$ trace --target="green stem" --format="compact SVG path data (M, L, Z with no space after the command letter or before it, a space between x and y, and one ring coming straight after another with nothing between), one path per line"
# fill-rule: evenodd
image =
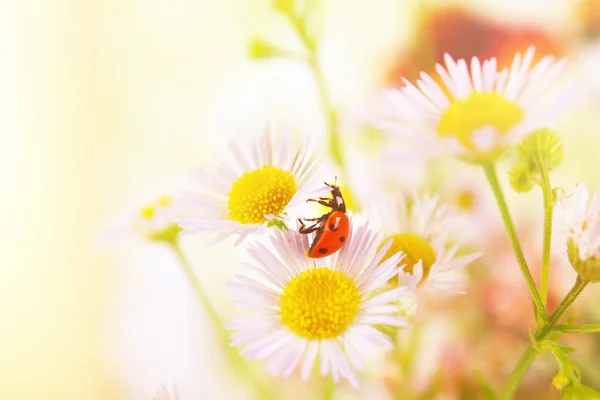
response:
M327 124L327 131L329 135L329 148L332 156L337 165L341 169L341 173L345 173L345 163L339 134L337 116L337 112L330 99L326 85L326 82L322 71L315 57L311 57L309 63L314 74L322 103Z
M308 34L305 28L303 20L289 12L287 15L291 23L309 54L307 61L314 75L317 87L322 104L326 122L329 141L329 149L333 159L340 169L340 173L345 174L345 162L339 134L338 125L337 111L330 98L323 72L319 64L317 54L317 44Z
M196 276L191 265L182 250L178 242L175 241L170 243L171 247L177 258L188 281L192 287L197 298L208 315L213 325L219 332L219 336L222 343L225 347L230 348L226 333L223 327L223 323L220 317L212 305Z
M549 279L550 257L551 237L552 233L553 213L553 207L554 207L550 180L546 168L540 167L542 178L542 188L544 200L544 231L542 257L542 261L540 282L539 291L544 307L547 305L548 283Z
M536 311L536 315L547 321L547 316L544 304L541 299L526 261L518 238L514 224L510 215L508 207L499 182L494 164L485 164L483 167L487 178L495 197L516 258L522 273L525 278L528 287L534 303Z
M536 342L543 340L551 333L557 322L560 318L585 288L589 282L577 278L576 283L546 322L535 335ZM501 398L504 399L512 399L522 380L526 374L538 353L534 346L534 343L530 343L516 365L507 381L504 391Z
M259 398L264 399L273 399L272 394L264 387L259 378L255 376L250 365L239 355L235 348L231 347L227 332L224 328L223 321L212 305L195 274L193 269L189 261L183 252L177 240L167 242L175 254L189 283L190 283L198 300L208 315L214 327L217 331L220 344L225 350L227 358L234 369L237 373L250 379L258 392Z
M333 400L335 392L335 384L331 378L327 376L325 384L324 382L324 384L323 391L321 399L324 400Z
M562 333L593 333L600 332L600 322L592 324L570 325L563 325L559 324L555 325L554 329Z

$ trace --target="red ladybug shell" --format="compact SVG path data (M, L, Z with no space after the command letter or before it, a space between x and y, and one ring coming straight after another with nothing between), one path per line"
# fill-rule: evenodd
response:
M341 211L332 211L317 233L313 241L307 254L311 258L320 258L325 257L334 253L342 247L349 234L349 220L347 214Z

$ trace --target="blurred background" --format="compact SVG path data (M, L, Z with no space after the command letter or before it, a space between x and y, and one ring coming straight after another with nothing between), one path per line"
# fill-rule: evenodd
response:
M235 385L205 318L168 248L133 237L107 249L102 228L123 208L140 206L160 195L179 189L189 169L214 160L214 154L226 141L260 129L266 119L287 124L307 134L321 135L325 127L320 102L310 69L299 61L281 58L251 60L247 44L254 37L279 38L294 47L294 36L268 0L52 0L0 1L0 170L3 186L0 208L3 212L0 277L0 399L92 400L142 398L163 386L177 386L183 400L188 398L221 399L251 398L248 391ZM597 151L600 141L600 0L488 0L454 1L380 0L322 1L321 63L334 104L339 108L345 149L358 167L373 160L360 144L373 139L371 130L363 124L370 99L385 87L399 87L402 77L413 80L421 70L430 71L445 51L456 57L497 57L506 66L516 52L535 44L539 56L550 54L568 57L578 82L578 101L556 125L568 148L566 160L557 172L553 183L571 190L577 180L587 181L593 191L600 185ZM521 322L534 320L525 306L527 294L482 177L464 166L452 164L452 168L435 166L418 177L391 170L389 186L433 188L468 213L484 212L489 239L472 247L486 250L486 258L471 270L473 279L468 295L432 306L426 320L418 324L421 353L409 378L382 361L365 373L360 393L341 386L335 398L390 398L410 386L411 398L478 398L474 370L480 370L494 385L501 385L527 342L527 328ZM206 247L208 236L198 235L183 241L199 277L217 307L225 307L223 284L237 269L242 250L229 251L233 241ZM509 196L531 262L539 260L541 195ZM571 337L586 385L600 387L600 340L591 335ZM541 358L524 383L519 398L559 398L549 384L557 369L552 358ZM575 277L558 256L552 269L551 304L558 303ZM581 322L598 321L598 290L592 286L577 304ZM300 399L310 398L310 387L293 381L280 384Z

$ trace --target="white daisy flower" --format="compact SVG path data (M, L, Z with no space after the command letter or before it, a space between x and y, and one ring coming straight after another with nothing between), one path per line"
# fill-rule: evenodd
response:
M568 257L571 264L582 279L592 282L600 282L600 189L595 192L590 203L587 186L583 183L578 183L575 192L569 196L562 197L557 204L556 212L557 220L557 231L559 240L566 244Z
M330 257L312 260L305 255L309 247L309 236L293 231L277 231L271 237L272 251L259 242L249 247L249 254L254 263L245 265L260 275L264 283L244 275L237 276L237 281L229 285L233 293L232 305L239 309L227 327L233 331L231 337L233 346L243 346L241 353L251 359L266 360L266 369L272 374L288 377L300 366L302 380L308 380L318 356L321 376L331 375L336 383L344 377L355 387L359 387L356 371L364 368L361 351L368 352L378 347L390 350L393 346L390 338L376 329L376 324L400 327L409 325L399 314L401 310L397 301L411 292L405 287L382 289L386 282L399 272L402 255L398 253L380 263L390 244L386 245L373 257L376 239L365 224L356 228L352 226L344 247Z
M458 294L463 293L462 288L465 278L463 269L468 265L482 256L482 252L457 256L461 243L452 242L456 233L458 220L449 214L447 206L440 203L438 196L418 195L405 196L399 192L380 201L372 204L371 214L378 216L384 236L384 243L392 238L392 244L389 248L383 260L400 250L405 256L402 262L404 266L398 276L399 284L408 285L412 290L419 291L428 288L450 294Z
M388 118L381 126L390 136L402 142L402 149L394 152L396 157L419 160L449 153L472 162L489 162L498 157L508 145L513 144L525 133L535 128L546 126L565 103L565 85L555 85L565 69L566 61L557 61L551 56L546 56L533 67L534 48L532 47L523 55L517 53L511 67L498 71L496 58L491 58L482 62L474 56L469 67L464 58L454 61L450 55L445 55L445 68L438 64L436 70L443 85L439 84L430 76L422 71L415 85L404 79L405 88L387 91Z
M327 193L323 184L316 190L314 186L320 167L313 142L301 143L285 131L276 136L270 127L255 143L248 145L238 142L230 142L229 147L232 157L222 160L219 165L203 167L192 174L198 183L198 190L185 192L183 199L189 207L190 215L178 222L184 233L209 232L217 232L216 242L232 235L238 235L237 245L249 234L264 231L266 227L275 225L282 226L289 210L294 207L304 203L308 198Z
M174 387L172 391L168 390L166 387L162 387L157 391L155 395L148 398L148 400L182 400L179 396L175 387Z
M176 240L181 230L175 222L184 215L184 211L180 203L176 202L171 195L163 195L148 203L142 206L130 206L123 210L117 215L109 220L100 228L98 238L99 244L103 247L114 247L128 242L133 239L137 239L142 238L146 240L155 241L172 242Z
M448 172L440 178L440 185L436 190L448 206L452 221L459 225L461 230L461 238L471 244L475 244L480 247L488 243L488 233L497 229L504 229L498 216L495 200L491 191L486 186L481 184L479 177L480 172L461 162L455 160L449 165L443 164Z
M600 76L596 73L600 67L600 39L584 46L578 50L576 57L578 77L580 81L578 83L581 89L591 100L598 101L600 98Z
M181 217L183 211L180 205L174 201L172 197L166 195L160 197L153 202L143 207L139 210L139 214L135 216L132 222L135 229L145 237L151 240L174 240L180 232L180 229L175 222L177 218Z

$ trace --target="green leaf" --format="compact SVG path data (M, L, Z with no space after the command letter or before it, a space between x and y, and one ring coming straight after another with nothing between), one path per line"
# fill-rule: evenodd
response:
M285 13L294 14L295 5L296 1L294 0L274 0L273 3L273 7L277 10Z
M528 163L522 162L518 162L510 169L509 174L509 180L512 187L517 193L521 193L530 191L534 187L535 182L532 178L532 174L531 169Z
M564 354L568 354L576 351L576 349L574 348L563 346L557 345L556 347L561 350L562 353Z
M587 386L579 384L575 384L566 387L562 392L562 399L575 400L600 400L600 393L597 391Z
M536 351L541 352L543 352L542 351L539 346L538 342L535 336L535 332L530 329L529 328L528 333L532 346Z
M267 226L269 227L273 227L274 226L280 229L281 230L288 230L288 228L284 221L280 220L282 219L273 218L267 222Z
M260 38L255 38L250 41L248 48L248 52L249 56L253 59L266 59L276 57L282 55L282 52L274 45Z
M500 398L499 396L490 384L486 380L483 376L483 374L479 371L475 371L475 376L476 380L483 392L484 399L489 400L499 400Z

